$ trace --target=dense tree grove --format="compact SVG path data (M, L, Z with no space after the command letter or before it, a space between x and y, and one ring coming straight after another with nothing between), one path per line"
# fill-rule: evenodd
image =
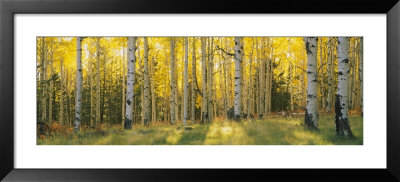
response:
M362 113L363 101L363 37L144 37L37 37L37 121L51 125L55 123L74 128L74 132L79 132L81 127L96 128L99 124L120 125L129 130L135 125L149 125L154 122L189 125L196 123L205 124L211 123L220 118L224 118L239 121L246 119L259 118L265 119L274 115L281 115L285 116L300 115L304 116L304 124L311 129L319 129L318 119L320 113L336 113L335 121L337 134L351 137L351 121L347 118L350 112Z

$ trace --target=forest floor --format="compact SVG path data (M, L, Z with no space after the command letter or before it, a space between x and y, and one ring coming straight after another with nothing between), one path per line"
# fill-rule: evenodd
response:
M334 115L321 114L319 121L319 130L310 131L303 126L304 117L294 117L289 119L281 117L245 120L238 122L224 120L216 121L210 124L201 124L187 125L193 128L186 131L184 126L161 123L154 123L149 126L134 125L132 130L124 130L119 126L115 126L102 130L86 129L82 129L80 133L62 133L53 133L49 138L37 138L37 145L363 145L363 121L362 117L354 115L349 118L354 138L349 139L342 137L336 135L335 130Z

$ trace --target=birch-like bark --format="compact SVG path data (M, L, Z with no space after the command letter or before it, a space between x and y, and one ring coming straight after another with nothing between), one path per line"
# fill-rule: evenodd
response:
M81 37L77 37L76 40L76 46L77 56L76 60L77 60L76 80L76 87L75 106L75 121L74 130L75 132L79 132L79 128L81 123L81 109L82 103L81 105L82 97L82 63L81 65L82 49L81 45L82 43L82 39Z
M305 45L307 54L307 100L305 118L305 125L311 129L318 129L318 107L317 92L317 88L318 84L317 79L318 78L317 73L317 54L318 38L316 37L305 37L304 40Z
M257 62L259 62L259 83L258 96L258 114L260 118L262 118L264 113L264 105L265 99L264 101L265 91L265 69L265 62L264 57L260 55L259 42L259 41L256 42L257 58ZM264 47L262 46L261 46L262 48Z
M139 79L140 81L138 82L141 88L140 91L140 118L139 116L142 125L144 125L144 101L144 79L143 62L141 55L140 38L137 38L137 57L139 68L138 73Z
M96 48L97 54L96 52L97 62L97 66L96 73L97 71L96 78L96 83L97 81L96 88L96 118L94 124L95 127L96 125L97 124L95 123L100 122L101 116L100 105L101 107L101 93L100 86L101 88L100 73L100 37L97 37L96 41L96 45L97 49Z
M136 48L136 37L128 37L128 42L127 63L127 83L126 102L126 106L125 113L126 111L125 117L124 128L126 129L130 129L132 128L132 124L133 116L132 117L133 111L133 103L134 95L135 75L135 68L136 58L135 54Z
M195 116L196 98L195 85L197 84L196 73L196 45L195 47L196 42L196 38L193 38L192 43L193 48L192 53L192 76L191 93L192 97L191 110L191 123L194 124L195 120Z
M176 68L175 51L175 41L173 37L171 37L170 40L170 61L171 77L170 86L171 90L170 103L170 113L171 121L170 119L171 124L174 124L176 121L176 103L177 99L176 92L177 91L176 86L177 86L176 79L175 66Z
M207 86L208 100L208 118L207 123L211 123L214 114L213 113L213 91L213 60L212 51L213 43L212 45L213 39L214 38L209 38L208 43L208 54L207 58L208 70Z
M242 52L243 54L242 38L240 37L235 37L235 62L235 90L234 95L235 93L234 106L234 118L237 122L238 121L241 119L241 103L240 101L242 93L241 91L242 83Z
M49 126L52 126L53 116L53 98L53 82L52 78L53 72L53 57L54 49L53 44L54 44L53 40L51 40L51 44L50 61L50 74L49 91Z
M144 80L144 120L144 125L148 125L150 122L150 90L149 77L148 70L149 72L148 65L148 59L149 61L148 54L148 38L146 37L144 37L144 74L143 72Z
M63 58L64 57L60 56L60 74L61 78L60 83L60 106L59 119L59 123L63 125L65 125L64 120L64 69Z
M47 122L46 112L47 106L47 97L46 99L47 93L47 88L45 83L47 78L47 66L46 64L47 60L46 45L46 41L44 37L42 37L42 56L42 61L41 68L42 66L41 76L42 94L42 122Z
M335 104L335 108L336 116L335 115L336 132L339 136L352 137L352 133L350 127L348 117L348 85L349 87L348 80L350 71L348 53L349 41L347 37L338 37L338 45L337 49L338 55L338 87Z
M185 55L184 72L184 106L184 113L183 124L186 125L186 123L188 116L188 38L186 37L184 38L185 46Z
M89 84L90 92L90 116L89 114L90 122L90 127L91 127L95 126L93 124L94 117L93 119L94 111L94 101L93 86L92 63L92 54L89 47L89 52L88 69Z
M201 49L202 57L201 55L202 63L202 97L203 95L202 102L202 122L203 124L207 123L208 119L208 103L207 84L207 70L206 49L206 45L205 38L203 37L201 37Z
M262 40L262 47L263 53L264 51L263 57L265 64L265 80L264 103L264 112L265 118L268 114L268 110L269 104L268 106L269 89L269 64L270 60L269 57L265 56L267 55L267 51L265 49L265 37L263 37ZM267 47L269 44L269 40L268 38Z
M155 95L154 78L153 76L154 72L154 57L153 55L152 60L150 66L150 76L151 98L152 111L152 115L151 119L153 123L154 122L156 121L156 99Z
M274 59L274 55L273 40L272 38L269 38L268 41L270 45L269 60L268 75L269 75L268 92L268 109L267 116L271 111L271 102L272 86L273 74L273 70L274 68L272 63Z
M359 58L360 63L359 70L360 86L360 92L361 104L360 102L361 106L361 115L363 118L363 37L361 37L360 40Z

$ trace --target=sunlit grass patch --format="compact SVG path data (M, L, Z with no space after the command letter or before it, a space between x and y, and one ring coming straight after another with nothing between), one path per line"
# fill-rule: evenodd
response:
M52 136L48 138L37 138L37 145L363 145L363 118L356 116L350 116L350 123L354 138L349 139L342 137L336 135L334 119L334 115L321 115L319 121L319 130L310 130L304 127L303 122L303 117L296 117L288 119L280 117L260 119L244 120L238 122L223 120L209 124L193 124L189 130L179 124L173 125L162 123L154 123L149 126L136 125L130 130L125 130L120 126L114 126L104 127L98 130L86 128L79 133L72 133L68 134L56 133Z

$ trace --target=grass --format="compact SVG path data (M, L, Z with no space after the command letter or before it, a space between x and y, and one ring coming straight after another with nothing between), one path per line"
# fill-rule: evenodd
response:
M134 125L133 130L124 130L119 126L115 126L100 132L93 130L86 129L77 134L72 133L68 134L64 134L56 133L52 136L48 138L37 138L37 145L363 145L363 119L358 116L350 116L350 124L354 137L350 139L335 135L334 115L320 115L319 124L319 130L308 130L303 125L303 117L296 117L288 119L282 117L261 119L245 120L238 122L224 120L205 125L197 124L192 125L193 129L186 131L183 126L155 123L148 127L138 125Z

